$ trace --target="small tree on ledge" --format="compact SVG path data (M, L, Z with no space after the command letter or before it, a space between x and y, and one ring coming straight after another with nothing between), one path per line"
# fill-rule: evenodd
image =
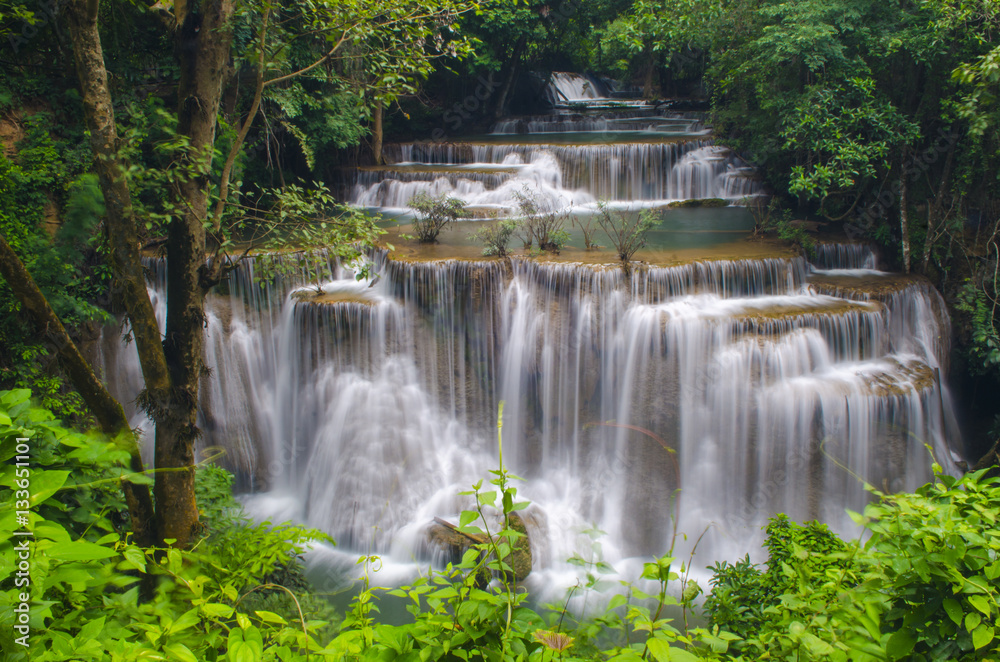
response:
M465 204L462 200L444 195L435 198L425 192L421 192L412 199L407 205L417 213L412 223L417 239L422 243L435 243L440 232L445 226L463 216L465 209Z
M654 211L647 209L634 217L627 214L610 210L605 202L601 202L598 206L599 213L596 218L598 223L608 237L624 267L628 272L631 259L638 250L646 245L647 233L653 228L660 224L660 218Z

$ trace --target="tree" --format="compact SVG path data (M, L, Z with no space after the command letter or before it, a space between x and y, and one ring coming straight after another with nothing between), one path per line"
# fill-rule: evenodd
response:
M94 164L105 203L104 230L115 280L115 296L122 302L139 355L145 386L137 401L155 423L154 517L138 508L132 512L137 527L150 526L156 542L185 546L199 525L194 492L194 447L199 434L197 423L200 381L203 375L204 295L233 268L234 230L259 213L284 219L297 216L294 204L289 210L287 193L271 193L275 208L262 210L245 203L233 177L247 137L268 90L323 75L336 76L337 56L375 58L387 90L395 89L387 72L396 72L400 86L426 72L428 57L449 47L445 35L468 5L444 0L419 3L403 0L374 4L361 1L251 5L232 0L175 1L170 15L164 17L178 71L175 110L167 115L171 139L156 147L169 155L169 164L153 178L159 186L160 208L135 204L133 168L118 149L122 146L98 22L101 15L99 0L68 0L66 16ZM141 259L142 239L158 231L166 257L168 306L165 331L162 336L146 288ZM253 70L255 84L243 122L232 116L226 123L240 128L224 131L222 100L234 71L233 62ZM28 287L17 290L23 305L38 326L52 328L53 313L39 290ZM110 432L121 421L120 405L109 398L93 397L87 403ZM94 390L92 370L79 369L69 375L78 391ZM370 225L340 228L339 241L371 237ZM69 366L74 362L72 340L61 334ZM4 264L15 270L19 262L11 251L2 251ZM228 150L221 167L216 152ZM15 271L5 270L7 279L19 278Z

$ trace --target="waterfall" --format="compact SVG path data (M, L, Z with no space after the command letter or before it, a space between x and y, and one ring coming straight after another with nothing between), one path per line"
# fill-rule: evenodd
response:
M292 519L329 532L341 546L314 553L348 569L359 553L381 553L390 582L403 581L442 555L427 535L434 517L454 518L473 503L457 494L496 468L496 405L504 400L504 459L521 483L535 566L527 585L545 601L579 579L566 559L591 549L585 528L601 528L604 558L621 569L667 550L676 530L690 536L673 551L684 557L700 535L695 572L719 559L761 558L762 527L773 513L825 521L842 534L856 531L844 509L861 510L869 498L865 483L892 490L911 489L931 478L931 455L951 472L960 443L943 374L947 372L950 323L941 295L924 279L879 271L875 252L860 243L821 243L811 260L751 249L726 209L666 210L675 220L627 276L619 266L530 259L403 261L378 248L367 254L377 278L362 281L324 252L274 256L284 267L277 282L260 283L258 258L245 258L206 299L205 376L201 391L202 452L223 452L221 461L236 473L246 506L256 518ZM734 204L762 192L756 173L732 152L701 135L700 117L635 106L503 120L483 139L386 145L388 165L358 169L350 197L352 204L382 210L403 208L419 192L459 197L470 205L508 214L526 188L545 210L592 209L602 197L622 208L698 198L722 198ZM137 426L152 427L132 404L143 384L135 351L112 326L105 330L98 365ZM598 86L583 77L557 73L552 79L560 99L601 101ZM147 259L148 287L162 325L165 318L165 264ZM691 231L701 237L738 235L734 243L711 259L681 241ZM609 262L611 251L580 251L581 261ZM334 276L322 283L311 282L312 260Z
M553 72L547 87L547 92L551 101L555 104L580 101L592 101L606 98L601 85L591 77L573 73L561 72Z
M627 279L620 269L514 260L509 271L498 261L395 262L382 251L371 255L381 280L357 282L345 269L316 296L295 277L268 289L253 283L253 260L238 266L226 292L210 295L202 408L203 445L224 448L226 462L257 495L249 503L253 512L297 519L330 532L346 550L371 549L403 562L428 550L423 532L434 516L453 517L463 506L456 495L495 464L491 427L497 401L505 400L505 456L512 470L527 479L520 493L534 503L527 512L539 574L563 572L580 528L594 522L609 535L609 561L665 551L672 531L668 510L674 490L679 489L680 530L696 537L707 526L698 559L732 558L756 550L766 518L774 512L825 520L842 532L852 530L844 508L860 509L868 497L860 481L910 490L931 476L926 443L949 464L950 405L938 373L947 349L948 318L933 289L914 279L887 296L841 296L821 291L801 259L717 261L637 270ZM123 344L108 350L105 366L135 366L134 349ZM161 263L149 285L155 299L162 300ZM658 440L619 424L649 429ZM118 373L107 375L121 394Z
M620 201L663 201L712 198L722 198L737 202L759 192L759 185L742 161L727 149L703 140L690 140L684 142L620 143L588 145L462 144L411 143L386 147L387 157L398 165L360 173L351 194L351 204L372 208L403 208L418 193L425 192L433 196L447 195L460 198L469 205L511 208L517 203L513 194L531 190L548 209L595 204L597 199ZM455 166L450 172L447 165Z

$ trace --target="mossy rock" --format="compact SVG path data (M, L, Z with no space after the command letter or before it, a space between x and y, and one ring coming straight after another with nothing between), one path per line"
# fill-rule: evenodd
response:
M707 199L695 199L675 201L668 204L667 208L699 208L703 207L707 208L722 207L730 206L726 200L718 198L709 198Z
M428 529L428 539L431 544L445 551L450 561L454 563L458 563L466 551L475 544L482 544L486 542L486 538L458 532L451 524L438 520ZM523 534L514 544L509 558L504 560L511 566L513 572L513 581L518 582L523 581L531 572L533 560L528 532L522 519L516 512L509 515L510 527L514 531ZM477 584L482 582L481 578L477 580Z
M509 514L510 529L524 535L514 543L511 556L508 562L513 571L515 583L522 581L531 573L533 559L527 530L521 517L516 513Z

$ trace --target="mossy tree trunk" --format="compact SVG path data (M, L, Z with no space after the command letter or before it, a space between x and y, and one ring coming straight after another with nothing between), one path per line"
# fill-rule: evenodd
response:
M204 298L218 276L206 266L206 223L208 219L211 166L217 119L231 46L232 0L207 0L197 3L175 2L175 55L181 70L178 88L178 133L187 138L189 175L169 192L180 212L167 226L167 287L168 309L165 334L162 339L143 276L138 228L122 163L118 156L115 120L97 23L99 0L71 0L68 7L69 25L95 162L107 208L106 228L120 298L125 306L138 350L145 386L139 400L156 424L155 478L154 482L156 537L161 542L171 538L176 546L185 546L199 525L194 493L194 446L199 433L197 426L199 383L203 370Z
M10 287L21 306L22 310L56 350L60 363L103 431L110 436L121 449L129 453L131 470L138 473L144 471L139 447L121 405L107 390L76 346L48 301L5 238L0 234L0 274ZM144 485L134 483L126 479L123 483L123 490L129 510L135 542L144 546L153 543L154 507L148 488Z

